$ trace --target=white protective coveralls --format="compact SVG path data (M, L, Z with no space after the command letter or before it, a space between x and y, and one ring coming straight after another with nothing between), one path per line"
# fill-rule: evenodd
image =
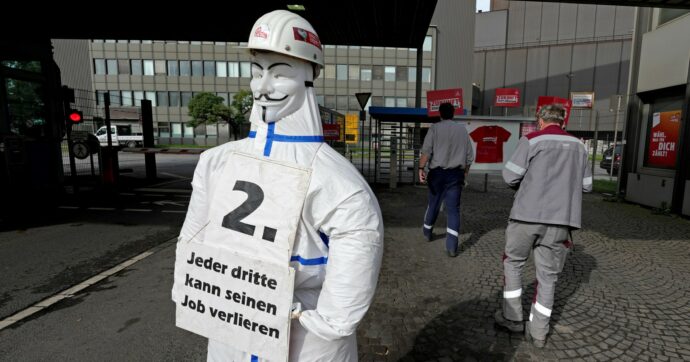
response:
M293 319L290 334L290 361L357 361L356 328L370 306L376 287L383 249L383 223L377 200L368 185L351 163L322 141L322 128L315 93L310 85L313 80L312 64L295 58L275 53L256 53L253 60L251 88L256 99L250 116L251 132L248 138L219 146L202 153L192 181L193 191L187 215L180 236L180 240L203 239L203 228L208 222L208 214L214 189L225 180L220 179L228 153L235 151L262 156L268 159L294 163L312 169L312 175L297 231L290 264L296 270L293 302L300 302L303 311L299 319ZM208 348L208 361L259 361L254 354L240 352L232 347L232 341L217 341L210 338ZM300 103L271 108L269 99L280 99L285 96ZM292 89L281 88L281 76L300 81L299 87ZM263 117L290 113L275 121L264 122ZM300 76L289 72L295 69L306 69L303 83ZM292 69L280 70L279 63L287 64ZM268 104L268 113L262 105Z

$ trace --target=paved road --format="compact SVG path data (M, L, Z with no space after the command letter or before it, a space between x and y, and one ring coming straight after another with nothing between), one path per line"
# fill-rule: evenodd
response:
M446 258L441 235L431 243L423 241L420 222L425 206L425 189L408 186L393 190L377 191L386 224L385 251L380 280L373 306L358 331L361 361L540 360L690 360L690 254L689 249L690 222L684 219L652 214L650 210L633 205L605 202L600 195L588 195L584 202L584 229L575 234L575 248L558 283L552 330L545 350L535 351L518 335L511 335L494 327L491 314L499 305L502 281L500 265L506 220L513 194L492 177L488 193L480 192L480 178L474 176L463 196L463 220L462 239L467 244L458 258ZM0 332L0 360L204 360L205 340L174 327L174 313L170 293L174 248L168 247L120 273L48 309ZM529 267L524 282L526 308L532 297L533 268ZM27 261L51 261L51 254L27 254ZM149 217L163 213L138 213L138 223L146 224ZM97 242L102 236L93 232L87 240ZM18 276L5 273L13 280Z

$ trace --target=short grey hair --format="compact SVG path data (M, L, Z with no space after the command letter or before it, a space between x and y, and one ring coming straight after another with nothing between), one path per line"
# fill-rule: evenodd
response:
M554 103L554 104L545 105L540 109L538 113L538 117L548 122L557 122L562 124L564 121L566 113L565 107L561 104Z

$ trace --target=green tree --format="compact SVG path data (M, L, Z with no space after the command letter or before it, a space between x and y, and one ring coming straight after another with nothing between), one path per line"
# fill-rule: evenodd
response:
M232 129L234 138L238 139L240 135L241 125L247 122L247 114L251 109L253 102L252 93L246 90L242 90L233 96L232 104L230 106L223 104L223 98L208 92L203 92L196 95L190 100L188 107L188 112L191 118L187 125L194 127L206 124L215 124L222 121L226 122Z

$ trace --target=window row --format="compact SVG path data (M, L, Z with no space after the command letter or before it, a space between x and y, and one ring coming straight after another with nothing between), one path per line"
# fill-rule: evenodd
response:
M318 95L317 100L320 105L330 109L335 109L343 111L358 111L361 109L358 102L354 96L344 96ZM365 106L365 111L371 106L400 107L406 107L414 105L414 98L400 97L394 97L372 96Z
M164 44L177 44L206 45L220 45L243 46L247 43L241 42L224 42L202 41L171 41L155 40L157 41L149 40L125 40L103 39L93 39L92 42L97 43L141 44L151 44L155 43ZM362 49L391 49L389 48L358 46L325 45L325 48L331 48L355 50ZM422 50L426 52L432 50L432 36L426 36L423 43ZM410 51L416 51L416 48L396 48L399 49L407 49Z
M151 76L156 75L179 76L196 76L236 77L251 78L251 62L241 62L184 60L108 59L94 59L94 72L98 75L140 75ZM398 66L387 66L377 65L373 66L338 64L326 64L325 69L325 79L370 81L375 80L416 82L416 67ZM431 67L422 67L422 82L431 83Z
M153 107L187 107L192 98L198 92L182 91L137 91L116 90L112 91L108 91L109 95L110 104L116 106L130 106L139 107L141 100L145 99L151 101ZM224 105L228 105L231 100L234 93L223 92L219 92L215 95L222 97ZM98 105L103 105L105 100L106 91L96 91L96 100Z
M371 66L339 64L327 64L325 67L325 79L348 80L357 80L368 81L375 80L416 82L416 67L400 66L389 66L377 65ZM431 67L422 67L422 83L431 83Z
M186 60L174 60L118 59L94 59L94 73L100 75L141 75L150 76L157 75L180 76L194 76L241 77L247 78L251 77L250 62L203 61L195 60L190 61Z

